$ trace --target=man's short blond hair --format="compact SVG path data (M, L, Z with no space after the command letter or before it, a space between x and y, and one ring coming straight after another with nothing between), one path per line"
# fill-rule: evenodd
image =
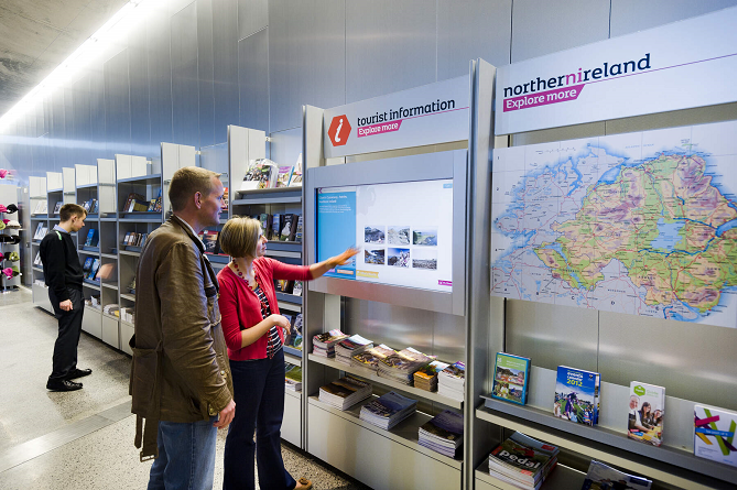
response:
M221 231L219 237L221 249L230 256L238 258L242 258L246 257L255 258L257 254L256 249L260 239L261 225L260 221L252 218L235 216L226 222Z
M168 192L173 212L185 210L188 201L198 192L207 197L215 188L212 182L212 177L219 177L220 174L200 167L188 166L179 169L173 174Z
M67 203L60 208L59 215L61 222L66 222L72 219L73 216L77 216L78 218L83 219L87 217L87 211L81 206L77 204L73 203Z

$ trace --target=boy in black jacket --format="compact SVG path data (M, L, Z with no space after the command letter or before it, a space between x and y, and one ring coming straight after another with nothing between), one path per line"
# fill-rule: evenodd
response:
M73 391L81 389L83 384L71 380L92 374L90 369L81 370L76 367L77 359L77 348L80 336L84 309L83 280L83 272L71 234L83 228L87 214L82 206L72 203L63 205L60 211L60 223L44 237L40 245L40 253L50 301L58 320L59 330L53 353L53 369L46 386L50 391Z

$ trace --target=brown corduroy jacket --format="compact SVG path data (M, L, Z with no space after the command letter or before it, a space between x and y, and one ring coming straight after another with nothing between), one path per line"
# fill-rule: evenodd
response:
M204 245L180 218L174 216L151 233L140 255L136 279L135 334L131 342L133 354L129 392L132 396L132 412L138 415L135 446L140 448L143 436L142 460L158 456L156 437L159 421L189 423L204 420L219 413L232 399L233 387L219 309L217 279L204 253ZM146 432L142 432L142 419L146 419Z

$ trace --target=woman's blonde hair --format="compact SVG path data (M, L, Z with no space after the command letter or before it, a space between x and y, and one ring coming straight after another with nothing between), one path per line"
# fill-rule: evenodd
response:
M226 222L221 231L219 237L221 249L230 256L238 258L249 257L256 258L256 249L260 238L261 224L259 220L245 217L234 216Z

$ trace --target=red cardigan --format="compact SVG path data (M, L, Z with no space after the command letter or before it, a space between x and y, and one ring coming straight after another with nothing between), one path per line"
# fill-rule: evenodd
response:
M217 275L220 288L219 306L222 317L222 327L228 349L229 359L237 361L267 358L268 332L251 345L241 348L242 338L239 322L246 328L250 328L263 320L261 313L260 303L257 296L246 283L243 279L236 275L227 265ZM308 266L298 266L286 264L269 258L262 257L254 260L253 265L255 274L259 279L259 283L268 300L272 314L279 314L274 285L274 279L297 280L305 281L313 279ZM276 327L283 343L284 333L282 327Z

